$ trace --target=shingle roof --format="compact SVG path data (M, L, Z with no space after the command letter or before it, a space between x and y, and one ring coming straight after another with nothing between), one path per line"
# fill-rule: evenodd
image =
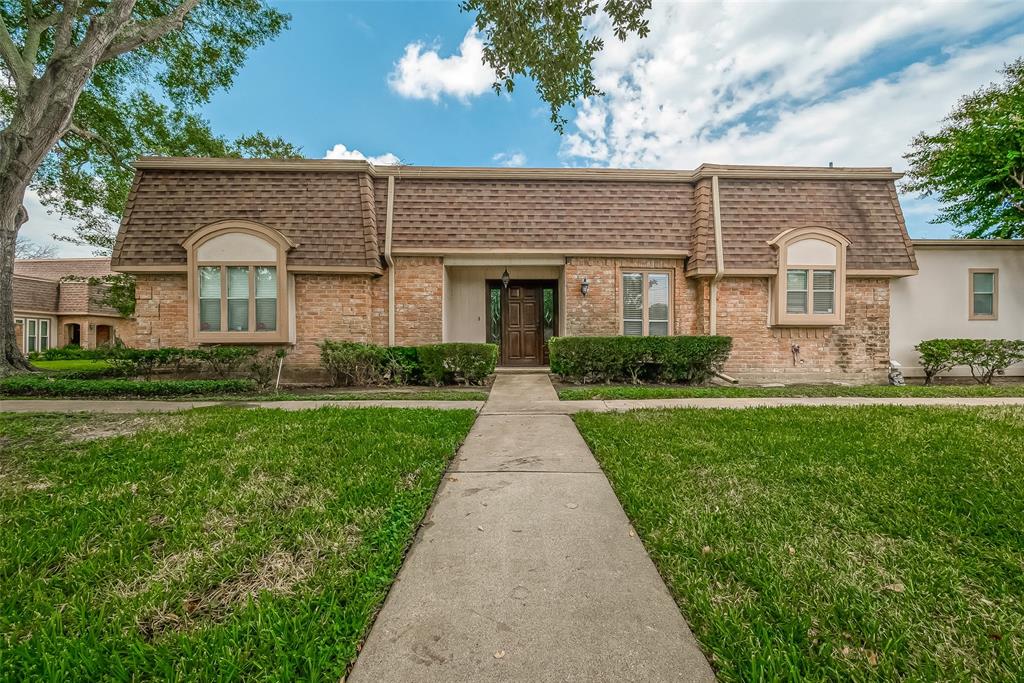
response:
M44 259L16 259L14 265L15 274L52 280L56 281L68 276L79 277L102 277L111 274L110 257L97 257L95 258L66 258Z
M893 182L897 176L888 169L820 169L706 166L691 172L599 169L458 169L431 167L374 167L363 162L315 161L141 159L114 252L113 265L126 271L136 266L183 266L187 255L179 243L198 228L224 219L250 219L279 230L297 245L288 255L290 265L379 267L385 240L388 176L394 177L393 248L396 253L510 250L568 253L599 250L642 250L690 253L692 267L715 266L711 175L720 176L720 205L726 270L775 267L775 253L766 242L785 229L815 225L836 229L852 242L848 254L850 269L904 270L916 267Z

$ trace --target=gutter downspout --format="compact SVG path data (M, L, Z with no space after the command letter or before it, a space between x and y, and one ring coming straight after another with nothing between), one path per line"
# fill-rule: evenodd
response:
M384 257L388 270L388 346L395 346L395 266L392 251L393 218L395 175L388 175L388 182L386 212L386 223Z
M713 336L717 334L717 297L718 283L724 275L724 260L722 230L719 195L719 179L716 174L712 179L712 196L713 218L716 263L714 275L710 287L710 310L709 333Z

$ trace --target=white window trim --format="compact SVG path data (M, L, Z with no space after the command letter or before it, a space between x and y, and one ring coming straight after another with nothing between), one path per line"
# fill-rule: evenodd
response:
M648 277L652 274L667 276L668 284L668 326L667 336L672 336L674 328L674 279L672 270L655 268L639 268L621 267L618 272L617 287L620 291L618 306L618 311L620 334L625 337L624 295L625 297L623 277L630 274L639 274L643 277L642 320L642 337L650 336L649 330Z
M772 325L777 326L810 327L840 326L845 324L846 283L846 249L850 242L844 236L828 228L812 226L787 230L767 243L778 250L778 270L775 279L775 295L772 302L773 316ZM791 266L787 262L788 246L807 239L821 240L832 244L836 249L836 264L795 264ZM833 314L813 314L813 273L815 271L835 271ZM808 312L804 314L792 314L787 312L788 272L790 270L808 270Z
M999 268L972 268L968 270L968 317L970 321L993 321L998 320ZM974 279L975 274L991 273L993 277L992 300L992 314L976 314L974 308L974 296L975 298Z

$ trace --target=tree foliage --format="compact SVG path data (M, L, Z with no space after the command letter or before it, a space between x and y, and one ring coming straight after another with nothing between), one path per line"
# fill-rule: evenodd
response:
M578 99L602 94L595 84L592 66L593 58L604 46L603 40L589 29L606 17L617 39L624 40L632 33L644 38L650 30L645 15L651 6L651 0L606 0L603 5L604 18L598 15L599 5L595 0L464 0L459 4L462 11L476 13L475 27L484 35L484 60L496 73L495 91L513 93L516 77L525 76L533 80L540 96L550 107L551 121L559 132L563 132L566 120L560 113L565 106L574 106Z
M932 222L954 224L963 236L975 238L1024 238L1024 57L1006 66L1002 71L1005 77L1002 83L993 83L962 98L936 134L920 133L913 141L911 150L905 157L911 165L904 186L925 196L937 195L942 209Z

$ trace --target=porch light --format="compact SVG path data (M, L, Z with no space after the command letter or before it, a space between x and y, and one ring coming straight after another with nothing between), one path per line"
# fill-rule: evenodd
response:
M587 296L589 290L590 284L588 278L584 277L583 281L582 281L580 289L582 296Z
M501 277L501 281L504 288L508 288L510 280L510 275L506 267Z

